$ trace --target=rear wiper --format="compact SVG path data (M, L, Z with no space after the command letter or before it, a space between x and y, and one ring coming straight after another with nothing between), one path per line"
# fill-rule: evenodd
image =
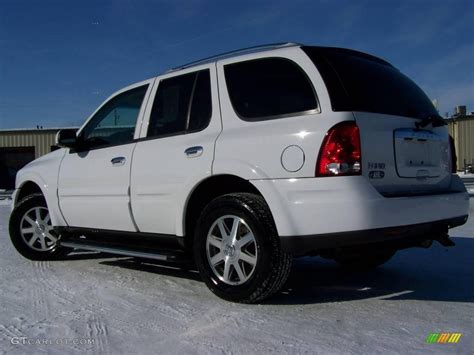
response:
M438 115L429 115L424 118L420 121L416 122L415 125L417 129L425 127L431 123L433 127L439 127L445 125L447 125L446 121L440 116Z

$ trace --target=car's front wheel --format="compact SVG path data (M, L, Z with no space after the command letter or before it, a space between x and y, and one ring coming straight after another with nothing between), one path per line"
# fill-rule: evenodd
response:
M198 222L194 243L194 251L196 263L203 279L212 292L224 299L237 302L248 303L254 303L262 300L270 296L281 288L286 280L290 271L292 258L281 249L279 238L269 208L262 197L254 194L244 193L236 193L222 196L215 199L205 208Z
M48 208L44 197L40 194L33 194L20 201L13 211L10 217L9 229L11 241L18 252L25 257L31 260L47 260L56 259L65 255L70 249L60 247L58 243L58 237L53 228Z

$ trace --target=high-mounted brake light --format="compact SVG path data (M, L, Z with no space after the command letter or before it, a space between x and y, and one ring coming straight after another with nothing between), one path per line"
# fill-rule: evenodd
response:
M319 155L316 167L316 177L331 176L361 175L361 152L359 128L354 121L346 121L335 125L327 132L320 149Z

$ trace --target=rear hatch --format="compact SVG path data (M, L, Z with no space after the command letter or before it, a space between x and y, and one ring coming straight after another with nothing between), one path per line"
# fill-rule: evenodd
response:
M333 111L352 111L360 131L361 147L362 173L381 194L388 197L441 193L448 190L451 182L451 161L448 132L443 121L429 99L416 84L386 61L364 53L345 49L321 47L302 47L316 65L324 80L330 96Z

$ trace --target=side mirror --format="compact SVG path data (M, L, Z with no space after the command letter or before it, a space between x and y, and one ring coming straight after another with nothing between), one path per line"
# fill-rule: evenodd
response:
M77 134L77 129L62 129L57 133L56 138L56 145L65 148L72 148L76 147L77 143L77 139L76 132Z

